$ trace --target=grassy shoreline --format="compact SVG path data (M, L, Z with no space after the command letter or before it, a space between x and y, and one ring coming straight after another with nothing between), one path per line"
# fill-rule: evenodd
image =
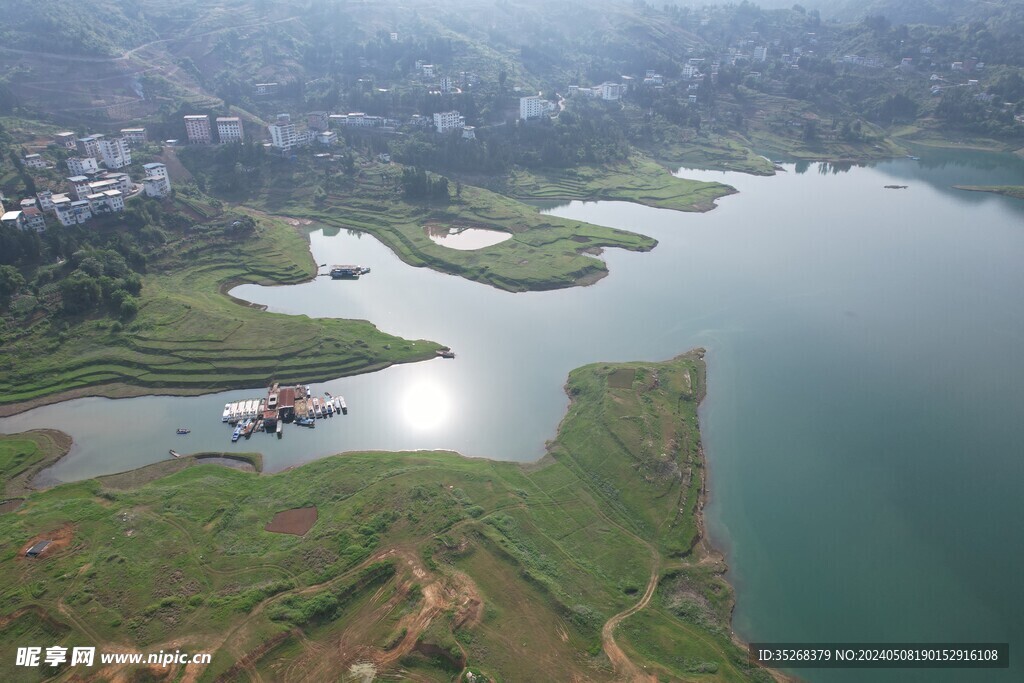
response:
M343 638L381 671L416 670L427 680L445 680L465 665L503 680L567 680L580 673L595 681L621 680L626 666L643 666L663 677L686 678L687 667L655 649L637 649L632 626L653 614L659 623L658 633L675 641L718 681L769 681L770 673L745 665L745 653L730 637L731 592L720 555L709 555L700 512L706 490L696 410L707 383L701 349L665 362L598 363L572 371L566 386L571 403L545 458L530 464L490 461L443 452L347 453L272 474L249 473L218 466L169 461L120 475L62 485L27 495L22 514L0 515L0 587L11 582L31 589L13 593L0 610L0 645L47 628L54 643L126 644L154 650L169 643L214 652L214 663L194 673L209 681L242 663L277 681L322 664L321 651ZM262 529L275 511L316 506L319 519L304 535L274 534ZM62 539L51 556L31 562L19 557L21 547L46 534ZM355 662L341 656L318 673L335 679ZM696 614L678 602L685 593L707 607Z
M983 186L953 185L955 189L974 192L984 192L997 194L1017 199L1024 200L1024 186Z
M562 171L532 172L524 170L515 171L507 178L506 189L509 195L519 199L536 200L626 201L648 206L687 212L705 212L714 208L716 199L736 193L735 189L721 183L694 181L676 177L660 164L644 156L635 155L625 162L604 167L579 167Z
M84 396L124 397L146 394L193 395L263 385L270 381L310 382L378 370L393 364L431 359L440 345L426 340L405 340L382 332L368 321L312 318L265 312L244 304L222 292L228 283L293 284L310 280L316 272L307 240L299 231L275 219L263 217L252 235L232 235L230 227L211 229L201 236L187 235L164 246L144 276L137 316L125 324L102 317L38 323L19 332L3 353L6 370L0 378L0 415L10 415L38 406Z

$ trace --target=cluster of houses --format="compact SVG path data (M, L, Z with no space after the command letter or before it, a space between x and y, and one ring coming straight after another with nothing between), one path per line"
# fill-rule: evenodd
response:
M69 190L65 193L55 193L49 190L39 191L35 196L21 200L18 209L5 210L0 201L0 222L6 226L41 232L45 230L47 214L64 226L80 225L95 217L124 211L126 198L140 190L127 173L117 170L131 164L131 146L146 142L145 128L122 129L120 136L91 135L80 138L71 132L61 132L54 136L54 144L59 148L77 152L77 156L69 157L66 162L70 176L66 178ZM143 164L144 175L140 189L148 196L160 198L170 195L171 185L166 166L161 163ZM42 159L41 155L34 154L24 157L33 161L32 168L47 168L46 164L38 165L34 158Z

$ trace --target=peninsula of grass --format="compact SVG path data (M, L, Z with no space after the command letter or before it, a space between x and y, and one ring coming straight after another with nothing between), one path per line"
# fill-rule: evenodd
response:
M660 164L642 155L634 155L624 162L597 167L583 166L562 170L540 171L516 170L509 175L506 188L509 195L520 199L541 200L611 200L632 202L648 206L690 212L711 210L718 198L735 193L735 189L719 183L689 180L676 177Z
M657 244L655 239L635 233L541 214L535 208L478 186L460 185L448 202L405 201L393 180L401 174L401 166L365 161L350 177L320 162L320 169L309 158L299 157L292 163L267 159L263 171L265 182L245 192L221 192L217 195L226 201L294 219L307 219L321 226L369 233L395 252L408 265L429 268L513 292L549 290L592 284L608 274L607 264L592 255L605 247L647 252ZM427 227L489 229L511 233L511 239L479 250L463 251L435 244L427 235ZM216 165L211 150L189 149L181 157L195 175L205 177ZM210 191L216 191L214 179L209 179Z
M975 192L985 192L997 194L1019 199L1024 200L1024 186L978 186L956 185L953 187L956 189Z
M10 414L42 404L85 395L118 397L145 394L198 394L228 389L266 385L269 381L309 382L375 370L392 364L432 358L438 345L424 340L411 341L385 334L367 321L312 318L271 313L240 304L223 293L234 283L287 284L308 280L317 272L304 237L284 222L264 217L256 222L254 232L239 233L232 216L202 201L182 197L177 208L192 215L196 223L184 231L169 233L169 240L149 256L136 316L124 322L101 316L71 318L60 314L34 318L3 331L5 339L0 359L0 414Z
M270 475L193 462L170 473L149 467L132 482L122 474L30 493L18 513L0 514L0 647L5 654L27 642L157 651L162 648L214 653L211 664L169 671L167 680L246 680L256 671L265 680L339 680L370 668L380 676L441 682L468 668L495 681L552 680L619 681L642 669L662 679L697 670L706 681L770 681L768 671L751 667L728 633L732 594L722 577L726 566L702 540L701 510L705 476L696 412L706 384L701 352L658 363L594 364L572 372L566 387L572 404L545 459L529 465L458 457L451 453L349 453ZM315 508L317 521L303 535L272 533L264 528L279 511ZM54 540L54 546L37 559L24 558L25 549L38 540ZM657 636L638 644L634 634L636 623L655 623ZM23 439L23 435L0 438L0 444ZM27 681L41 670L23 670Z

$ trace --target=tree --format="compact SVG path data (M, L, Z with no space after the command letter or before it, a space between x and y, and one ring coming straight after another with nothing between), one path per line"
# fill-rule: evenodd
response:
M25 283L25 279L17 269L10 265L4 265L0 267L0 302L5 305L10 296L17 292Z
M60 290L62 298L64 311L69 314L74 315L87 313L95 309L101 299L101 287L95 279L82 272L76 272L60 283Z

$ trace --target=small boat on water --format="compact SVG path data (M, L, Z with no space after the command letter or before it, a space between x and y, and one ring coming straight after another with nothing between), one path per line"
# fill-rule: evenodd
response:
M337 398L339 402L342 413L343 414L347 415L348 410L347 405L343 397L339 396Z
M311 387L307 384L305 388L306 395L307 399L311 397Z
M189 434L191 430L185 427L181 427L176 429L176 434L181 435L185 435Z
M226 402L222 416L222 422L228 422L230 418L231 414L231 404Z
M334 412L334 407L333 402L329 399L325 399L324 403L326 410L328 416L333 416Z
M283 423L282 421L278 421L276 429L276 433L278 438L282 438L283 434Z
M170 451L169 449L169 454L175 458L181 458L182 456L181 454L172 449Z
M308 418L298 418L295 422L296 425L306 427L315 427L315 420Z
M232 434L231 440L233 443L238 441L241 436L243 428L241 425L237 425Z
M321 418L324 416L320 402L318 398L314 397L312 400L314 414L315 414L316 418Z
M332 402L333 402L336 414L342 414L342 405L340 397L333 397Z

